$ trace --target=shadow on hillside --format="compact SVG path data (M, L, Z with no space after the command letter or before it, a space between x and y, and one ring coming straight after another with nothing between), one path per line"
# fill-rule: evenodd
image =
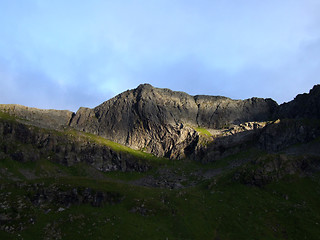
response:
M273 124L278 124L274 122L271 124L264 127L258 128L247 129L240 132L232 133L230 129L228 131L230 135L213 137L210 141L202 142L200 137L196 143L189 147L185 149L186 155L191 157L196 160L204 163L211 162L236 154L242 151L247 150L252 147L258 147L265 151L262 143L261 145L261 137L263 133L269 126Z
M192 145L188 146L185 150L186 156L190 156L195 160L205 163L209 162L213 162L219 159L235 154L248 148L255 145L255 144L259 139L259 133L261 133L261 129L254 130L248 130L238 133L232 135L215 137L212 141L204 143L200 142L202 140L199 140Z
M276 153L291 148L291 152L296 152L296 154L306 154L311 149L315 152L319 147L319 143L317 140L320 136L320 120L296 119L280 119L282 120L277 120L269 124L262 128L257 128L240 132L227 136L216 137L212 141L205 144L194 146L192 157L196 160L203 162L212 162L248 149L251 147L256 147L264 151ZM186 149L186 154L191 153L190 149ZM305 144L304 147L297 148L300 144ZM312 141L317 141L312 145L316 145L311 148ZM309 149L306 153L303 149Z

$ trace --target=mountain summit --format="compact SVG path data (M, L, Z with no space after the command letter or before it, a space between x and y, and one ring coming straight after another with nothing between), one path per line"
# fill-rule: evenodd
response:
M137 150L142 150L160 157L166 157L174 159L189 157L207 161L213 161L218 157L224 156L235 151L224 151L233 146L256 140L258 141L257 130L265 127L268 122L278 119L285 119L320 118L320 85L316 85L309 93L301 94L289 103L279 105L271 99L253 98L242 100L234 100L226 97L198 95L192 96L183 92L173 91L169 89L156 88L149 84L141 84L136 88L122 93L92 109L81 107L75 114L69 111L49 110L44 110L16 105L0 105L1 110L41 127L57 129L71 127L77 130L97 135ZM219 143L225 137L237 134L237 136ZM211 145L215 146L210 155L206 154ZM207 144L212 142L216 144Z
M164 156L172 158L176 158L185 157L185 149L194 144L197 138L197 132L194 128L219 129L224 128L233 124L240 124L245 122L258 121L265 121L271 119L277 107L277 103L270 99L253 98L245 100L233 100L227 97L198 95L196 96L191 96L183 92L178 92L167 89L156 88L148 84L141 84L135 89L126 91L103 103L93 109L84 108L80 108L70 122L70 126L82 131L89 132L107 138L135 149L143 149L158 156Z
M320 132L320 86L316 85L309 93L299 95L291 102L279 105L271 99L252 98L244 100L235 100L219 96L191 96L183 92L157 88L144 84L122 93L92 109L82 107L76 112L30 108L19 105L0 105L0 239L74 239L80 237L88 239L283 239L319 239L319 201L320 150L319 146Z

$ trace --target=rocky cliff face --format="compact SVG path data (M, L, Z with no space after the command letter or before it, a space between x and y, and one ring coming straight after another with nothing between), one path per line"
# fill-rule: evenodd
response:
M305 120L297 119L284 119L282 120L278 120L267 126L263 129L259 135L257 141L259 147L269 152L277 152L295 144L309 142L315 139L320 136L320 119L303 119Z
M294 122L282 122L278 124L266 124L266 121L279 119L297 119L310 118L320 119L320 85L316 85L308 94L300 94L292 101L279 106L271 99L254 98L243 100L233 100L229 98L217 96L191 96L183 92L178 92L165 89L155 88L148 84L142 84L138 88L124 92L92 109L86 108L80 108L75 114L69 111L45 110L25 107L18 105L0 105L0 110L20 118L27 120L29 124L45 128L62 129L70 126L77 130L98 135L124 145L151 153L157 156L163 156L174 159L190 157L206 162L213 161L241 150L253 142L260 147L268 151L276 151L295 143L304 142L316 138L319 134L318 127L314 128L298 121ZM207 131L209 134L201 134L202 130Z
M73 112L67 110L41 109L26 107L21 105L13 104L0 104L0 111L7 113L18 118L24 119L31 123L40 127L55 129L59 129L64 127L68 125L71 119L74 114Z
M124 171L136 171L143 172L149 169L150 167L146 162L142 161L128 153L119 151L115 151L109 147L98 143L77 135L72 135L72 133L64 133L38 128L13 121L7 121L0 119L0 159L9 158L19 162L36 161L43 159L47 159L67 166L71 166L81 162L86 163L99 170L104 172L117 170Z
M291 101L287 103L281 104L275 114L277 118L290 118L288 119L297 118L310 118L315 119L315 118L319 119L320 117L320 85L316 85L310 90L309 94L306 93L297 95L294 100Z
M210 129L222 128L231 124L238 124L249 121L262 121L267 120L272 117L277 106L273 100L255 98L244 100L233 100L225 97L203 96L191 96L185 93L172 91L168 89L163 89L155 88L148 84L144 84L133 90L127 91L100 105L93 109L84 108L80 108L76 114L72 119L70 126L82 131L88 132L99 135L136 149L143 149L158 156L164 156L172 158L179 158L184 157L187 149L196 144L198 140L198 134L194 127L202 127Z

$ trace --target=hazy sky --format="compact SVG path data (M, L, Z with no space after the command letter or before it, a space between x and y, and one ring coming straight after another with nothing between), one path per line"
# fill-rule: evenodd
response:
M243 99L253 97L271 97L279 103L292 100L296 94L306 92L320 81L320 0L314 0L156 0L37 0L0 0L0 103L14 103L42 108L68 109L75 111L81 106L93 107L123 91L134 88L141 83L149 83L157 87L164 87L193 94L221 95L237 99Z

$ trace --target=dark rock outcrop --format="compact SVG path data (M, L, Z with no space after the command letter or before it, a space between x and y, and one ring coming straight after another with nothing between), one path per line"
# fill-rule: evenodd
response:
M242 183L261 187L273 181L277 181L287 176L296 174L304 176L310 174L315 171L319 171L320 161L320 156L306 156L308 155L300 156L280 154L269 154L271 155L266 155L253 160L249 163L241 167L241 169L235 172L234 177L233 175L234 180L239 181Z
M280 105L276 113L276 117L281 119L286 118L292 119L301 118L316 119L314 118L320 119L320 85L315 85L310 91L307 95L307 93L297 95L294 100L291 101Z
M70 186L58 186L56 185L44 186L40 184L35 184L30 186L24 186L30 189L28 189L30 200L34 205L43 208L51 204L57 205L61 207L69 207L73 205L88 204L92 205L94 207L101 207L105 204L115 204L120 202L124 198L119 193L115 192L108 192L96 191L90 188L76 187L78 188L70 188Z
M202 163L213 162L225 157L232 155L250 148L255 145L255 143L258 138L260 133L260 128L255 130L244 131L234 135L222 136L218 137L204 145L198 144L192 152L191 157L195 160L202 162Z
M263 129L259 135L258 144L259 147L269 152L276 152L282 150L295 144L304 143L310 142L320 136L320 119L284 119L282 120L278 120L268 125Z
M72 119L70 126L82 131L88 132L99 135L135 149L143 149L158 156L164 156L172 158L180 158L185 157L187 151L197 140L198 134L193 127L216 128L222 128L231 124L237 124L249 121L262 121L270 119L274 113L277 105L273 100L255 98L244 100L233 100L225 97L203 96L191 96L183 92L177 92L166 89L155 88L148 84L144 84L133 90L129 90L107 101L93 109L84 108L80 108L76 114Z
M59 129L64 127L68 125L70 121L74 114L73 112L66 110L43 109L31 108L20 105L14 104L0 104L0 111L7 113L18 118L25 119L30 123L41 127L53 129Z
M128 153L120 151L113 150L109 147L79 136L74 136L70 134L58 132L51 130L51 131L12 121L4 121L0 119L0 151L2 154L2 158L8 157L14 160L23 162L32 161L36 161L41 159L50 159L50 160L64 165L71 166L80 162L84 162L101 171L113 171L117 170L124 171L137 171L142 172L147 171L150 167L146 162Z
M262 148L268 151L277 151L296 143L306 142L315 138L320 135L318 125L309 125L301 122L302 119L320 119L320 85L314 86L310 93L298 95L293 101L278 106L272 99L253 98L244 100L233 100L227 97L215 96L205 96L201 95L191 96L183 92L178 92L165 89L155 88L148 84L142 84L138 88L124 92L92 109L81 107L76 114L69 111L49 110L43 110L15 105L0 105L0 110L22 119L28 120L28 124L51 129L61 129L70 126L78 130L98 135L134 149L142 150L158 156L174 159L189 157L205 162L219 159L242 150L254 141ZM270 121L274 121L279 118L281 119L280 124L268 124L263 130L255 127ZM23 153L17 152L10 156L15 159L23 159ZM200 128L213 134L206 137L202 136ZM89 159L92 154L88 149L81 152ZM295 119L300 121L283 121L283 119ZM252 124L251 128L247 129L246 124ZM68 155L65 159L74 158ZM102 151L94 149L94 153ZM29 151L21 151L25 154Z

